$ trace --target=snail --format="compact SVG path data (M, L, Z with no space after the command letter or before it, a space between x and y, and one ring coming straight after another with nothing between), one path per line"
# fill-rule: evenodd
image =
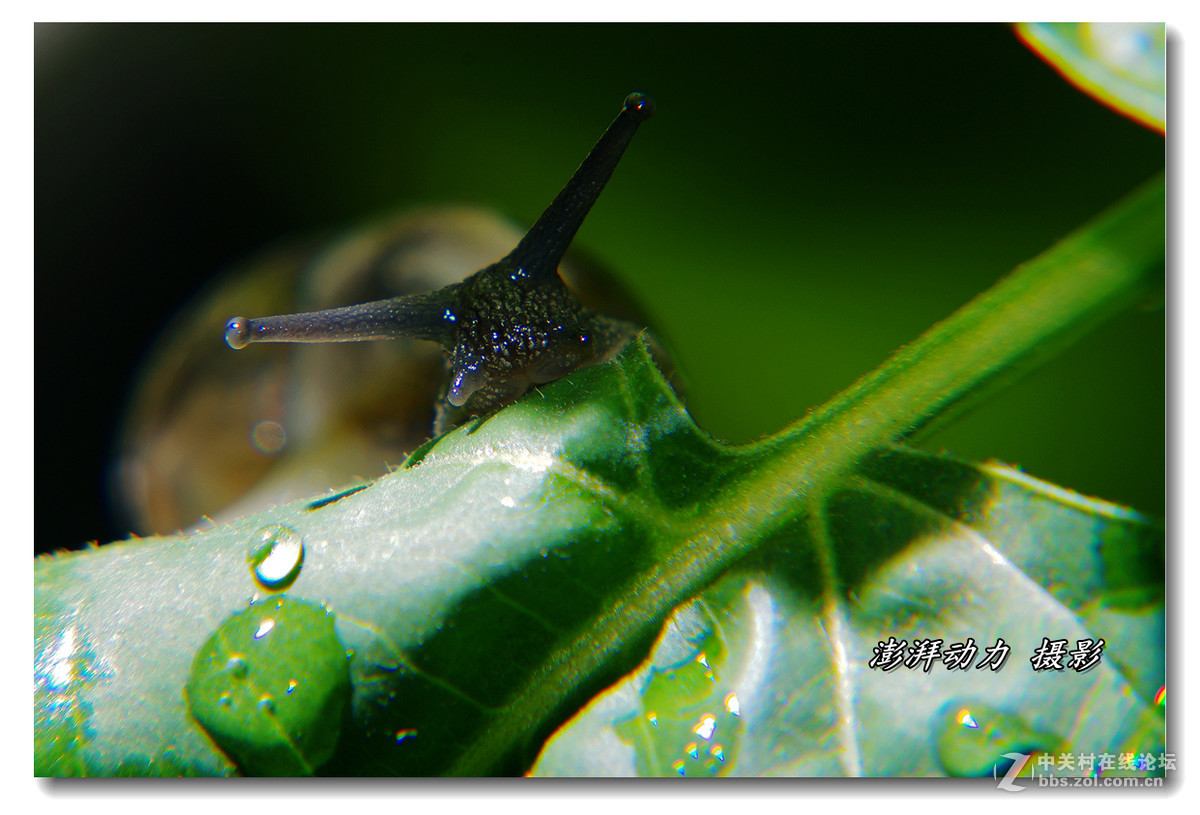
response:
M481 415L516 400L534 385L551 382L580 368L608 360L642 329L638 325L591 312L572 295L557 272L559 263L583 221L603 189L641 122L653 115L655 103L643 93L632 93L626 98L621 111L556 198L510 253L464 280L429 293L407 295L356 305L305 313L250 319L235 316L226 324L225 339L231 348L241 349L254 342L341 342L405 337L437 342L444 348L448 376L439 403L433 432L441 434L471 416Z
M151 352L125 415L109 486L128 523L143 534L194 528L202 516L218 521L382 475L435 433L519 397L517 390L610 356L652 321L612 274L572 249L558 262L637 128L654 110L648 96L631 94L617 118L554 202L524 237L509 222L488 211L464 206L419 210L380 219L332 241L285 245L243 265L177 318ZM453 329L466 323L471 313L495 313L491 300L477 301L493 283L508 320L503 329L479 321L470 336L485 348L471 347L457 392L446 372L453 359L432 342L403 335L389 342L337 344L263 344L233 355L214 329L223 323L235 342L261 322L224 319L239 309L261 313L310 312L332 332L344 330L346 313L396 301L442 305L465 288L477 294L467 307L451 305ZM492 348L492 332L532 354L511 354L498 367L480 361ZM530 292L535 304L548 300L555 312L535 322L514 293ZM645 335L657 362L671 375L671 361L654 336ZM492 384L480 373L499 369L500 377Z

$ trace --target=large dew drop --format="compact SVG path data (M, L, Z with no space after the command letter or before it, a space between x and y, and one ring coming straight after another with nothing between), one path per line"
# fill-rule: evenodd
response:
M640 709L633 716L613 723L618 737L635 748L638 771L640 775L706 777L726 774L732 769L735 754L745 728L738 696L723 676L725 666L731 662L729 649L719 627L705 607L697 603L682 608L672 620L656 648L653 664L641 689Z
M205 641L193 661L185 693L190 714L244 774L266 776L310 775L332 757L351 688L345 649L334 632L334 616L323 608L285 597L277 597L232 615Z
M251 537L247 554L247 561L255 583L264 590L270 592L286 591L296 580L302 569L304 557L304 547L302 537L294 530L286 526L272 525L258 529Z
M1036 730L1021 717L1000 711L984 703L961 700L945 706L939 714L939 723L935 737L938 757L947 775L963 777L1004 777L1015 760L1005 754L1019 754L1027 756L1021 776L1027 776L1039 753L1056 753L1064 746L1061 738Z

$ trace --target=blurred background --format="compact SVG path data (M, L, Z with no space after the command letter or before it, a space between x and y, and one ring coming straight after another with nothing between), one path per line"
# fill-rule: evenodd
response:
M934 323L1164 167L1164 138L1107 109L1069 85L1002 26L980 25L37 25L35 32L35 530L37 551L126 537L131 527L112 507L107 490L114 438L142 361L174 314L234 263L283 238L334 233L411 205L477 203L529 225L551 200L633 89L654 95L659 113L641 131L575 242L621 278L650 311L685 374L690 408L700 425L719 438L742 443L775 431L822 403ZM1060 485L1161 516L1165 500L1165 324L1161 292L920 444L972 459L998 458Z

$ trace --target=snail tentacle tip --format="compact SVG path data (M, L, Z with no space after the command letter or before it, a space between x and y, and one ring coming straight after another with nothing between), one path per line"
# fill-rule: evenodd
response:
M656 110L656 105L653 98L642 92L633 92L628 95L624 101L624 110L627 111L636 122L640 123L653 116Z
M239 350L246 347L251 341L251 336L250 321L243 317L238 316L230 319L226 324L224 339L231 349Z

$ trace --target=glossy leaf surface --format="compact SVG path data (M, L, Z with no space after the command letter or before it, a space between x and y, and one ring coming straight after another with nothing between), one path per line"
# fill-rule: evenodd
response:
M148 539L37 561L35 568L35 769L40 774L222 774L237 768L189 715L184 690L197 654L259 590L254 571L266 526L275 539L302 540L300 572L287 574L288 598L332 610L336 637L349 656L350 698L334 755L317 769L330 774L508 774L528 771L549 735L591 700L641 665L677 608L647 683L635 685L673 741L662 749L640 723L615 730L636 752L595 772L663 772L687 727L702 741L732 733L728 751L706 753L708 765L789 774L938 773L929 746L960 743L946 736L945 719L973 709L1013 721L981 723L989 737L1019 732L1022 748L1034 735L1098 750L1161 740L1162 718L1144 702L1161 672L1162 535L1135 515L1054 490L1002 469L982 469L894 449L902 441L1126 303L1162 269L1163 184L1152 181L926 333L832 401L770 440L744 447L719 446L694 425L639 342L612 363L580 371L420 448L402 468L361 490L277 507L192 536ZM974 636L982 649L993 634L1012 641L1014 664L995 673L994 699L930 671L870 672L861 666L879 640ZM1093 634L1112 642L1102 664L1085 674L1017 670L1034 638L1084 639ZM299 646L298 662L322 662L330 651L316 635ZM888 729L901 703L925 728ZM938 756L943 772L978 770L978 761ZM705 684L709 670L735 686L715 696Z
M756 557L677 611L645 666L602 696L551 741L534 772L549 775L988 775L1006 751L1162 752L1163 717L1152 701L1164 681L1162 529L1136 513L1076 495L1000 465L975 465L899 448L869 459L821 509L821 520L782 533ZM1034 671L1030 659L1044 637L1067 640L1072 651L1080 640L1105 639L1103 658L1081 673L1062 660L1063 670ZM944 659L871 668L875 647L892 637L914 647L922 639L939 640ZM999 638L1012 649L1000 670L976 667ZM837 586L819 580L814 547L839 564ZM1002 719L1007 724L975 750L967 738ZM975 643L974 656L964 662L948 656L953 643Z
M720 449L693 427L640 346L613 364L582 372L489 419L441 438L408 467L338 501L294 504L273 513L305 539L308 556L291 594L332 608L341 645L351 650L352 720L325 772L344 775L521 772L560 720L637 664L669 615L679 605L652 662L551 745L543 771L659 774L688 771L800 774L936 774L948 770L935 751L939 721L980 699L1082 748L1161 747L1161 718L1148 702L1162 681L1162 531L1131 513L1058 490L1011 471L897 450L867 458L809 514L809 496L792 496L793 518L767 528L757 554L738 563L716 557L727 573L689 604L710 566L687 552L696 506L721 506L731 485L765 454ZM59 710L85 711L69 755L90 772L109 774L170 744L195 772L224 771L226 764L188 716L182 690L195 649L208 650L222 616L256 595L245 551L263 517L187 538L151 540L39 563L39 717L51 723ZM873 646L891 636L911 643L921 637L989 644L1002 637L1014 650L1003 670L870 670ZM1035 673L1026 662L1042 635L1071 641L1102 636L1108 644L1102 664L1090 672ZM296 664L317 664L332 647L315 636L288 641ZM118 575L132 570L148 577L138 594L124 595ZM136 698L155 727L131 726L125 714ZM723 746L723 758L688 756L691 743ZM270 762L242 768L284 772Z

